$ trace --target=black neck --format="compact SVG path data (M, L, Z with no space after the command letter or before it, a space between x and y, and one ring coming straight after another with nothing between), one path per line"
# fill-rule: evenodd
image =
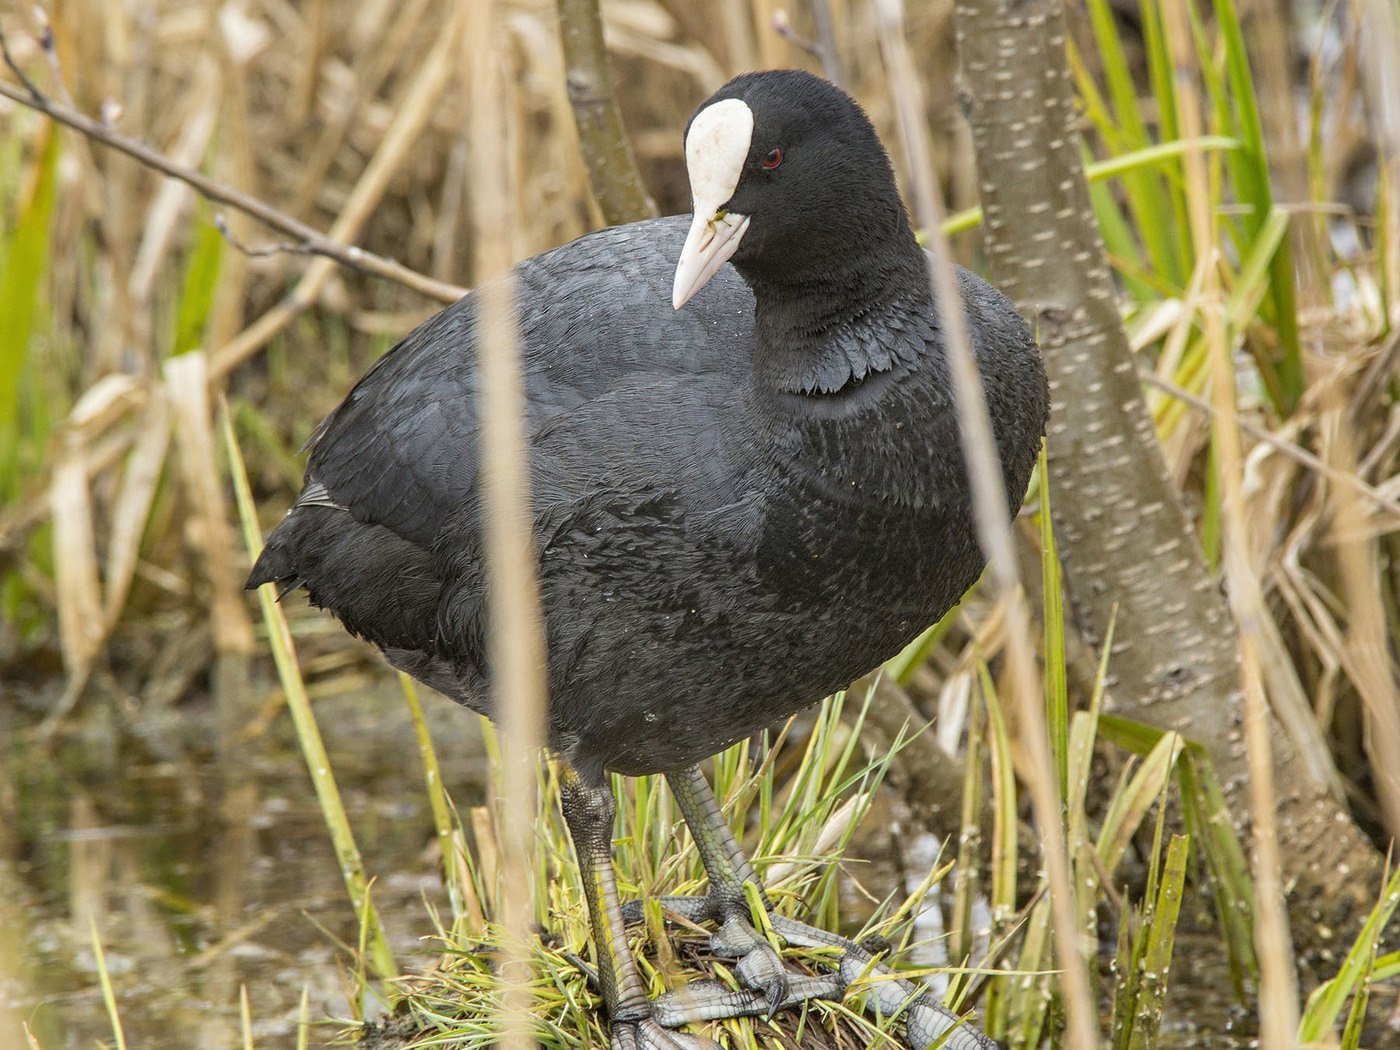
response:
M906 241L882 244L861 258L842 258L814 271L741 272L755 294L755 368L762 383L785 394L833 394L891 367L892 360L907 357L908 347L889 345L899 329L869 323L900 311L930 309L932 300L923 253L909 230Z

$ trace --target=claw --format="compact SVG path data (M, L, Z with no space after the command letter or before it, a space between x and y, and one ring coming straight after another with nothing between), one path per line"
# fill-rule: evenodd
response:
M788 996L789 976L776 952L766 943L754 945L736 964L735 971L745 988L761 992L769 1005L768 1020L781 1008Z

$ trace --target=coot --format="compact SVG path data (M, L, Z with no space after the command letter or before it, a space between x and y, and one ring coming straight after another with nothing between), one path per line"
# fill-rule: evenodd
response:
M792 976L750 924L743 883L757 880L695 763L835 691L890 657L955 604L982 570L937 305L884 149L859 105L833 85L802 71L769 71L738 76L697 108L684 138L695 213L598 231L516 267L538 565L548 644L549 742L572 769L563 804L588 889L599 975L616 1048L694 1049L707 1041L666 1029L696 1018L771 1012L814 995L835 995L872 960L853 943L777 916L776 929L793 942L839 944L847 953L830 978ZM423 323L371 369L313 435L303 494L271 535L247 582L297 586L412 676L478 712L491 712L478 456L479 412L472 295ZM650 1003L627 949L610 855L614 805L604 772L666 775L710 875L707 897L665 902L691 919L716 922L715 950L734 957L748 990L736 993L697 985ZM975 274L958 276L1011 505L1019 505L1039 448L1049 401L1038 349L1010 303ZM927 1047L958 1021L907 982L875 983L887 1013L904 1008L910 1044ZM946 1045L974 1048L993 1044L959 1025Z

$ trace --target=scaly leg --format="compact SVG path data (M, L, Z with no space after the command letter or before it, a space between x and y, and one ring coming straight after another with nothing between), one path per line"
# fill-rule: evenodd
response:
M853 941L773 913L752 866L722 815L711 786L697 766L667 777L675 800L691 831L711 885L706 897L662 897L661 905L694 922L710 920L720 924L710 943L716 955L739 959L736 971L747 988L736 992L712 982L694 982L654 1003L654 1018L667 1026L737 1016L771 1015L810 998L840 998L847 986L864 975L887 978L869 983L867 1007L887 1017L903 1014L908 1044L915 1050L923 1050L939 1042L950 1050L996 1050L997 1043L970 1026L929 993L911 981L894 978L893 973ZM751 881L759 890L775 931L789 943L804 947L833 946L842 950L836 972L820 978L787 973L772 946L752 927L744 884Z
M572 836L586 894L596 954L598 980L611 1021L611 1050L719 1050L712 1041L693 1035L669 1031L655 1020L653 1004L647 997L626 939L611 855L615 803L610 789L589 787L571 773L567 773L562 788L562 808Z

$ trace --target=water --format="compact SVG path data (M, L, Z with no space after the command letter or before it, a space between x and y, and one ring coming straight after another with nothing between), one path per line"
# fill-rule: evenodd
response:
M335 940L353 944L357 928L311 785L295 745L279 725L247 748L249 763L224 775L210 756L160 759L136 744L115 745L99 734L49 752L12 733L0 765L0 1050L26 1046L21 1025L26 1022L45 1049L89 1047L114 1038L98 986L89 923L95 924L114 983L127 1044L134 1048L240 1046L239 997L245 987L259 1046L293 1046L303 990L312 1020L351 1015L340 970L348 959ZM420 940L433 932L424 901L444 904L418 754L393 683L381 690L317 701L317 713L369 874L378 876L373 893L401 961L428 950ZM460 805L474 802L485 766L474 718L447 702L429 704L445 777ZM312 1033L313 1046L334 1037L337 1025ZM185 727L209 739L197 715Z
M236 768L222 769L199 743L214 737L207 720L185 708L168 720L173 735L147 732L144 744L103 729L108 713L95 704L78 739L51 750L37 747L24 731L8 732L0 756L0 1050L24 1047L23 1022L47 1050L112 1044L111 1028L99 988L89 925L95 923L114 984L127 1044L142 1049L241 1046L240 995L245 988L253 1035L259 1047L294 1046L303 992L313 1021L312 1046L331 1042L342 1029L326 1019L352 1016L341 971L351 957L337 943L353 943L357 928L303 760L283 718L246 746ZM432 927L425 902L445 909L434 837L415 743L396 684L390 681L316 701L317 715L369 875L376 877L373 895L401 964L430 963ZM1218 939L1178 933L1164 1046L1237 1048L1247 1045L1248 1032L1230 998ZM918 836L896 839L901 807L882 794L859 831L842 886L843 911L856 926L881 899L921 881L931 858L907 847L929 846ZM475 718L438 697L424 697L447 785L460 806L476 803L486 767Z

